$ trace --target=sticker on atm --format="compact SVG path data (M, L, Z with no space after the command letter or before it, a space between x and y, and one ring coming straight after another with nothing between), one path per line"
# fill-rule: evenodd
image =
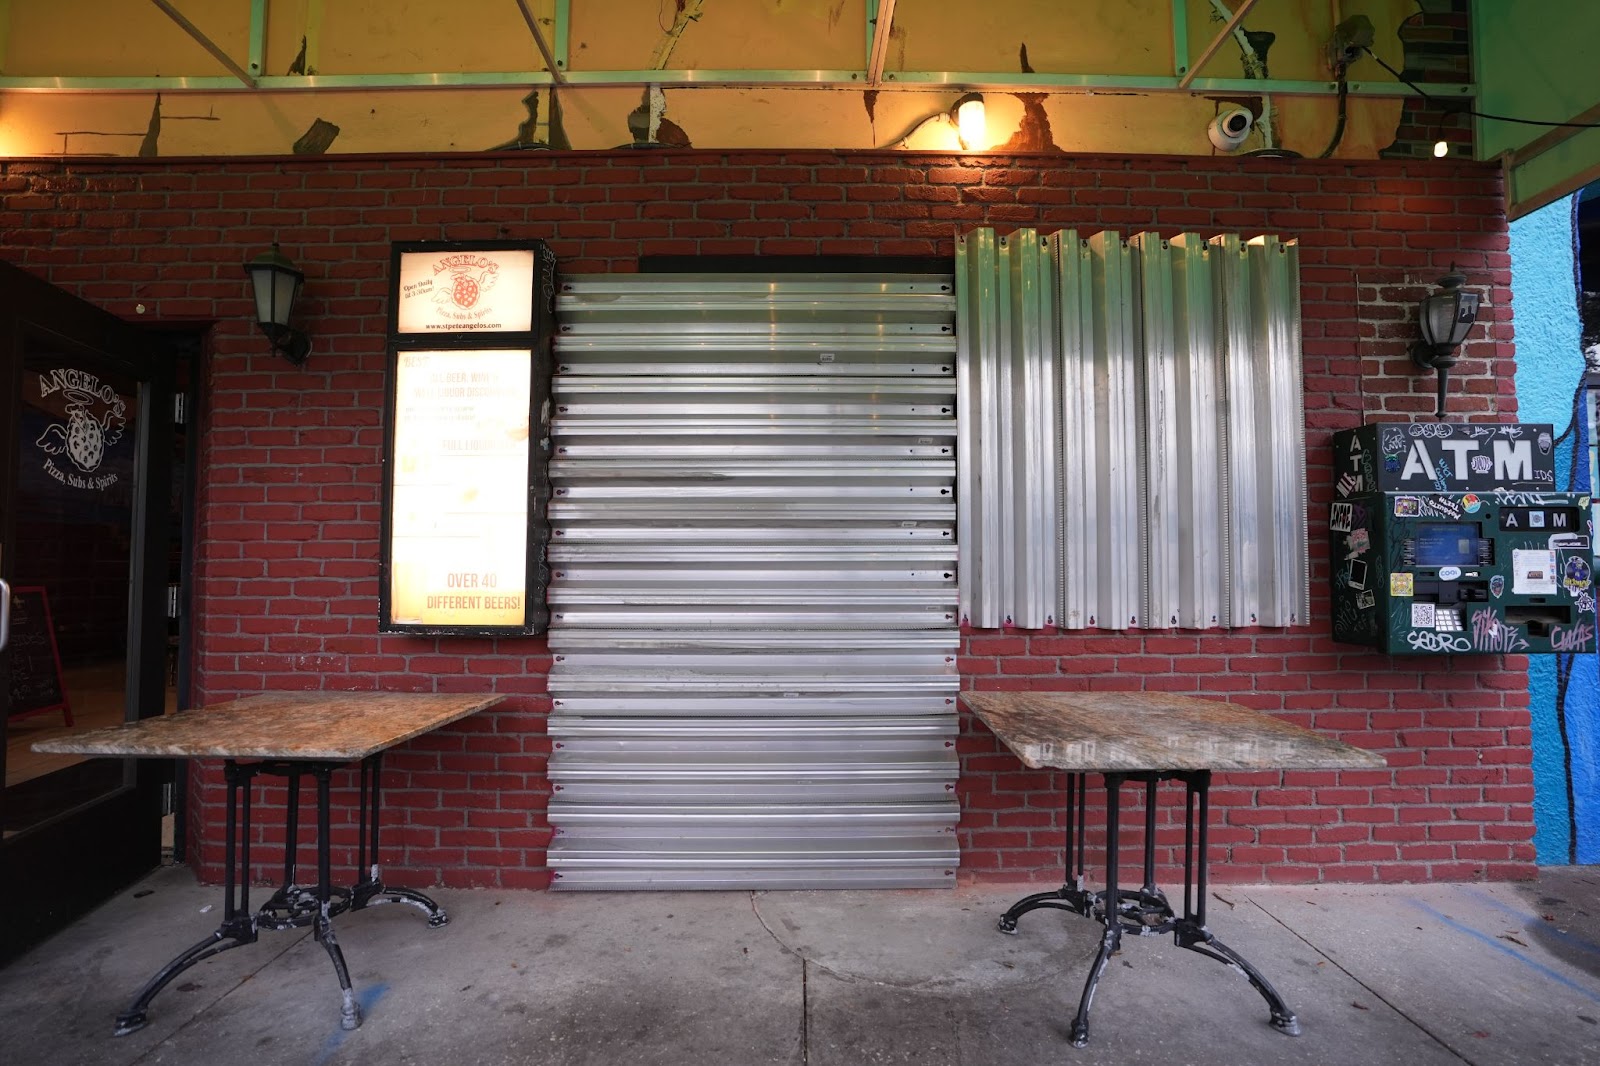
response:
M1411 572L1390 573L1390 596L1404 596L1408 597L1414 595L1414 576Z
M1435 627L1436 621L1436 604L1415 602L1411 606L1411 627L1416 628L1431 629Z
M1393 514L1397 517L1415 517L1421 514L1421 502L1418 496L1399 496L1395 498Z
M1521 595L1552 595L1557 592L1556 571L1556 552L1540 549L1533 550L1515 549L1512 551L1513 593Z
M1563 585L1569 592L1576 593L1588 589L1592 582L1592 569L1588 561L1575 555L1567 558L1563 568L1562 581Z

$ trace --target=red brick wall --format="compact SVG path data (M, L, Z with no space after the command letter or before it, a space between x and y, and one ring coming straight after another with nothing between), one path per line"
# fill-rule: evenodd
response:
M1216 793L1216 877L1225 880L1410 880L1532 876L1532 780L1523 658L1390 659L1330 642L1321 527L1330 492L1329 434L1369 416L1427 417L1434 380L1409 364L1415 301L1454 263L1487 295L1488 308L1453 377L1453 416L1514 418L1507 234L1497 171L1468 163L927 156L885 153L696 152L288 160L13 162L0 164L0 255L128 319L209 321L197 568L197 695L207 700L267 689L428 689L506 693L504 704L397 750L386 765L386 806L406 810L386 837L384 863L418 882L536 888L545 884L548 649L542 640L438 640L376 634L383 350L390 241L419 239L544 238L567 272L629 271L640 254L952 254L955 230L974 226L1271 233L1300 240L1316 625L1298 630L1132 634L979 631L968 636L960 665L966 687L1144 689L1226 696L1385 753L1389 771L1232 775ZM1025 771L969 718L961 741L963 877L980 880L1059 878L1058 780ZM241 263L275 240L307 273L304 320L316 347L303 371L270 356L255 328ZM194 860L205 877L219 875L221 786L214 766L193 779ZM1162 830L1163 859L1176 829Z

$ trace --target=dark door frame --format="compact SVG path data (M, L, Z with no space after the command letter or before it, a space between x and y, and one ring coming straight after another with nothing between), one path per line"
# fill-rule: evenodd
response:
M31 337L87 352L140 380L135 462L138 475L131 530L126 715L142 717L161 714L165 704L166 610L174 374L172 361L158 357L159 344L152 335L9 264L0 262L0 369L10 400L0 407L0 541L13 544L16 524L14 470L24 352ZM160 863L161 781L171 773L167 764L126 761L122 787L0 842L0 961L11 957L65 925ZM10 552L0 560L0 576L12 580ZM7 667L0 652L0 683ZM0 775L4 769L4 752L0 745Z

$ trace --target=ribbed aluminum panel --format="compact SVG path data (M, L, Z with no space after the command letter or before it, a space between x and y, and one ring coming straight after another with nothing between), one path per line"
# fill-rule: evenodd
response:
M972 568L975 580L963 582L962 617L977 626L1015 625L1030 628L1054 624L1057 601L1058 511L1057 453L1059 436L1055 296L1049 240L1026 228L999 238L987 229L957 241L958 299L977 329L961 331L958 340L959 407L972 415L961 419L960 463L968 484L982 485L984 491L960 494L959 534L965 566Z
M1270 236L1245 242L1230 234L1211 239L1217 257L1215 303L1221 317L1220 339L1226 388L1227 434L1228 625L1282 626L1304 624L1309 620L1309 550L1306 510L1305 459L1297 246Z
M1003 238L979 229L958 241L958 358L962 431L958 458L963 614L976 626L1060 624L1064 628L1148 629L1303 624L1310 608L1296 246L1273 238L1179 236L1057 233L1044 238L1026 229ZM1054 530L1039 528L1039 508L1055 513ZM1057 611L1037 607L1041 588L1057 601Z
M1055 236L1061 333L1063 437L1060 455L1062 494L1061 573L1056 583L1062 592L1060 617L1063 629L1138 627L1143 615L1144 582L1142 465L1140 459L1142 381L1138 356L1137 305L1131 248L1117 233L1101 233L1082 241L1068 230Z
M559 300L551 546L552 842L549 855L557 889L907 887L951 884L955 867L956 513L954 280L946 277L619 275L565 278Z
M1148 627L1199 629L1220 626L1226 573L1220 487L1224 482L1220 443L1225 427L1225 413L1218 405L1223 390L1217 358L1210 246L1199 236L1188 233L1167 241L1154 234L1140 234L1131 239L1140 275L1142 340L1144 366L1145 484Z

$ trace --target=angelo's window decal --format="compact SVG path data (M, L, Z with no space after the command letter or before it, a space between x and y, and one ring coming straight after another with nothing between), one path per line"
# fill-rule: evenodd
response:
M45 473L59 483L74 488L102 490L118 481L118 474L101 470L107 449L120 441L127 423L127 402L111 385L102 383L96 375L72 368L57 368L36 376L36 394L45 409L60 416L36 438L35 444L45 455L42 466ZM63 457L71 466L58 463L55 457Z

